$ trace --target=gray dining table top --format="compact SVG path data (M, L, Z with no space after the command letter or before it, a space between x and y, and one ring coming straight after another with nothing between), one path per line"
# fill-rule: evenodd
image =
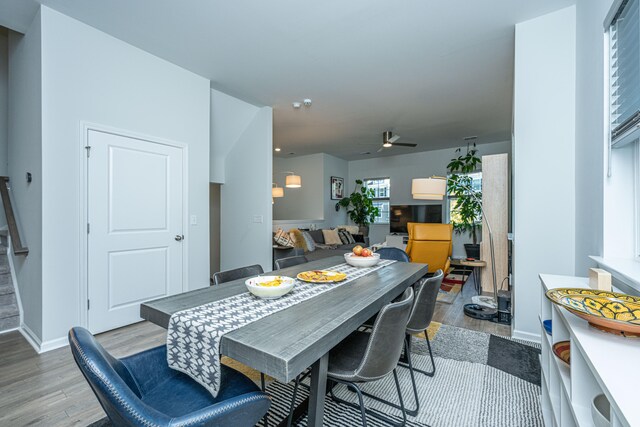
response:
M283 382L289 382L306 369L408 287L427 274L427 264L395 262L341 286L237 329L223 336L220 349L221 353ZM140 310L141 317L166 329L171 315L176 312L226 298L246 291L245 278L220 285L196 290L143 303ZM336 256L280 270L273 274L294 277L301 271L324 269L344 262L343 256Z

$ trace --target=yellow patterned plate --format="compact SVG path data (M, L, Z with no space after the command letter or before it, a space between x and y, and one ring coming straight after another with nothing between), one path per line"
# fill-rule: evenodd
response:
M342 281L346 279L347 275L344 273L332 271L324 270L312 270L299 273L297 276L298 279L306 282L315 283L334 283Z
M590 325L607 332L625 336L640 337L640 297L613 292L579 288L559 288L546 291L546 297L552 302L567 309L574 314L588 321Z

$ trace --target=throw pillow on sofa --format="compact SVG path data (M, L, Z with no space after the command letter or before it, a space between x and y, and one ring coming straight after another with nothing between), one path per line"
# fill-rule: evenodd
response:
M308 251L311 252L315 251L316 248L314 240L311 236L308 231L303 231L302 233L304 240L305 240Z
M322 231L324 238L324 240L325 244L330 245L342 245L342 241L339 236L338 234L338 230L336 229L323 229Z
M324 239L324 235L322 231L323 230L310 230L308 233L312 238L316 244L323 244L325 243Z
M290 234L279 228L276 232L274 237L274 241L277 245L285 247L293 247L293 243L291 239Z
M354 235L359 234L359 227L355 225L341 225L343 226L339 226L338 229L343 229L347 231L351 234Z
M355 241L349 232L345 230L338 230L338 234L341 240L343 245L347 245L350 244L355 243Z

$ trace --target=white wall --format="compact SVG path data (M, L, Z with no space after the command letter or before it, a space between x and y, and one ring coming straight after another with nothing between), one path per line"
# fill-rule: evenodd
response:
M23 234L21 237L30 250L28 257L20 256L13 258L18 287L21 298L23 311L23 328L37 343L41 340L43 331L42 244L42 121L41 36L41 16L39 12L24 37L16 33L10 33L9 40L9 110L8 145L9 173L14 200L14 211L20 222ZM26 184L25 175L28 170L35 177L31 184ZM61 311L70 311L77 307L64 304Z
M349 174L350 181L347 186L347 194L353 190L355 180L380 177L390 177L390 201L391 205L412 204L432 204L445 202L431 202L416 200L411 196L411 182L413 178L435 176L447 176L447 165L455 154L455 149L443 149L417 153L378 158L367 159L349 162ZM479 145L478 156L503 153L510 153L511 143L507 141ZM371 225L370 230L370 238L372 244L384 241L389 231L389 225ZM454 242L453 255L459 257L465 256L463 244L470 242L469 237L454 235Z
M210 139L211 143L210 158L210 182L223 184L225 181L226 159L230 152L249 124L255 117L259 110L259 107L246 102L214 89L211 89L210 104L211 115L210 124Z
M80 314L86 304L79 300L80 288L87 285L80 282L81 243L86 236L81 225L80 187L83 149L79 130L82 122L94 123L186 144L188 148L188 214L197 216L199 224L185 228L187 287L193 289L209 285L209 125L210 92L209 81L203 78L46 7L42 7L42 62L43 84L42 92L43 136L42 152L43 162L42 180L43 186L43 341L52 342L65 337L69 328L80 323Z
M221 187L221 246L220 269L225 270L252 264L261 264L265 271L272 270L272 207L271 200L272 158L272 125L273 113L271 107L261 107L234 144L225 161L225 176L224 183Z
M575 246L576 256L575 275L586 276L588 267L594 266L587 256L603 254L603 233L604 215L603 182L605 162L605 95L608 90L605 86L606 77L605 70L605 37L603 31L603 22L612 4L612 0L576 2L576 141L575 150L576 180L576 210L575 225L576 231Z
M277 221L313 221L317 223L324 223L324 200L326 196L324 190L324 153L289 158L273 157L273 181L281 187L285 187L286 171L292 171L301 177L302 188L284 188L284 197L274 199L273 210L273 219Z
M575 69L576 65L575 10L574 6L516 25L515 52L513 180L514 192L513 211L514 249L514 337L537 339L541 333L538 319L540 291L538 273L565 274L572 275L575 271L575 181L576 177L575 158Z

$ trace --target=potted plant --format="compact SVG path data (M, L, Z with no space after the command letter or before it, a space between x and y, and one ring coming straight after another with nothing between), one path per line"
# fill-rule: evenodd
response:
M374 190L365 187L362 180L356 179L356 187L350 195L341 199L336 205L337 210L341 207L346 208L349 218L360 227L360 231L364 236L368 236L369 228L369 224L373 223L375 219L379 214L379 209L373 205Z
M455 152L457 156L453 158L447 166L449 177L447 183L450 195L456 198L456 203L451 213L451 222L457 235L467 234L472 238L473 244L464 244L467 257L478 259L480 258L480 246L478 243L478 233L482 224L482 209L481 205L482 195L481 191L473 190L473 180L468 174L476 171L481 164L481 160L477 155L478 150L473 142L473 146L467 145L466 154L463 155L459 147Z

